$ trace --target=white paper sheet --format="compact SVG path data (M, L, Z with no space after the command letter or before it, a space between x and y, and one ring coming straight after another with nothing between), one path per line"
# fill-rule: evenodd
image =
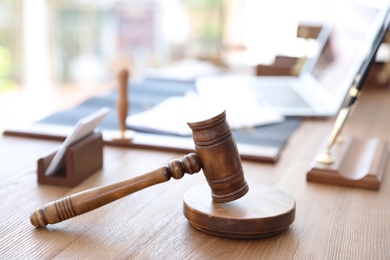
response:
M229 125L234 129L255 127L262 125L280 122L284 120L283 116L270 108L261 107L257 102L249 90L241 89L237 91L233 88L229 89L225 89L222 93L214 90L202 90L198 93L190 92L181 97L171 97L147 111L127 117L126 121L127 127L137 130L144 130L159 133L166 133L185 136L192 134L191 130L186 122L195 122L205 120L217 115L225 110Z

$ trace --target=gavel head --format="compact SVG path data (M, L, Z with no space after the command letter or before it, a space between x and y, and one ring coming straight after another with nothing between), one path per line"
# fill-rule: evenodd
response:
M203 171L207 181L211 189L213 202L219 203L223 203L235 200L243 196L248 192L249 188L245 180L240 157L235 141L230 128L226 120L226 112L222 113L210 119L194 123L187 123L192 131L196 152L201 162Z

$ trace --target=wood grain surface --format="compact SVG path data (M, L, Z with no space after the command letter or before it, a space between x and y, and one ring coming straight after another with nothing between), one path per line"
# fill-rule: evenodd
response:
M28 138L4 136L0 137L0 195L1 201L0 222L0 259L235 259L390 259L390 168L386 166L381 188L377 191L306 182L306 173L321 144L328 135L333 123L332 119L306 119L292 136L284 150L280 160L275 164L243 160L243 167L247 184L255 183L276 188L293 197L296 202L296 214L294 223L284 233L270 238L245 240L222 238L201 232L192 227L183 215L183 196L191 187L206 183L203 175L197 174L148 188L88 213L42 229L33 228L29 220L30 212L48 202L83 190L137 176L161 166L173 159L180 158L185 154L138 149L104 146L104 168L74 188L68 188L36 184L36 160L54 150L61 142ZM376 137L389 140L390 134L390 93L386 90L367 89L362 95L358 106L346 125L345 134L363 138Z

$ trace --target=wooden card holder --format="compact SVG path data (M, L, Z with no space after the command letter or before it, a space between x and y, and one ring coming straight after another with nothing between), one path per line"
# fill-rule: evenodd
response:
M348 137L341 143L335 144L332 148L332 155L334 159L334 163L330 164L319 163L315 158L311 167L307 174L307 181L326 183L363 188L378 190L382 180L385 168L389 155L389 147L386 141L374 138L366 140L362 140L357 138Z
M61 186L74 187L86 179L96 171L102 168L103 162L103 140L101 132L95 132L76 142L68 147L65 154L65 166L58 171L53 175L47 177L44 173L55 154L55 152L45 157L38 160L38 184L45 184Z

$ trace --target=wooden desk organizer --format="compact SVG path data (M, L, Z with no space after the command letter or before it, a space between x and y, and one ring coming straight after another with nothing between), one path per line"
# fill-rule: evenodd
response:
M44 173L55 154L55 152L45 157L38 160L38 184L45 184L61 186L74 187L86 179L96 171L102 168L103 162L103 140L101 132L95 132L67 147L65 155L65 166L58 171L53 175L46 177Z
M343 143L335 144L332 149L332 154L335 160L334 164L325 164L318 162L314 159L311 168L307 174L307 181L326 183L354 187L378 190L380 186L388 159L389 155L389 147L387 141L376 139L376 138L365 140L350 137L345 139Z

